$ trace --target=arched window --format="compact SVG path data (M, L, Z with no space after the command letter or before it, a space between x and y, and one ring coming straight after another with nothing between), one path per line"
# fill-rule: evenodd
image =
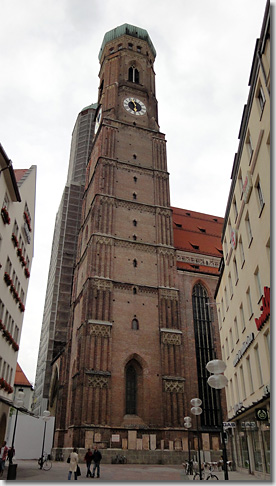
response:
M137 388L137 374L135 369L133 365L129 365L126 370L126 414L136 414L136 410Z
M139 73L138 69L134 66L132 66L129 68L128 75L128 81L135 83L139 83Z
M135 317L132 321L132 329L134 330L138 330L139 328L139 324L137 319Z
M138 264L137 260L135 258L133 261L133 266L136 268Z
M198 381L198 389L199 397L202 401L202 409L203 411L200 417L202 426L215 426L219 425L219 415L218 411L220 407L218 392L210 387L207 382L210 373L206 369L206 364L211 360L216 359L213 343L213 333L211 316L209 308L209 299L207 291L203 285L199 283L194 286L192 296L193 313L195 341Z

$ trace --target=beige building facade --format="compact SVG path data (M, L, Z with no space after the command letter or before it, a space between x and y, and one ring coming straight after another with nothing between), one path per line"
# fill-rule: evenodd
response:
M250 76L248 101L244 108L239 135L239 146L235 157L231 176L232 180L225 217L222 240L223 246L223 257L220 279L216 294L222 352L222 357L227 366L225 373L228 379L226 391L228 419L231 425L228 432L237 469L247 469L249 473L268 479L270 472L270 5L268 1L266 8L260 37L257 41Z
M11 161L0 143L0 208L1 212L0 223L0 351L0 442L6 439L7 427L10 407L13 403L13 392L17 361L29 280L31 273L31 267L33 255L35 206L36 172L36 166L32 166L28 169L13 170Z

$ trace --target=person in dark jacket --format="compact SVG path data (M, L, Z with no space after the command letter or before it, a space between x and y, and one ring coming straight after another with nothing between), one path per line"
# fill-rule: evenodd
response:
M85 458L84 457L87 467L87 472L86 477L92 477L91 471L90 468L91 468L92 456L93 454L90 448L89 447L86 453Z
M92 459L94 462L93 470L92 474L92 478L95 477L95 472L97 468L97 476L99 479L100 475L100 462L102 458L102 454L101 453L98 449L97 446L95 446L94 451L92 455Z

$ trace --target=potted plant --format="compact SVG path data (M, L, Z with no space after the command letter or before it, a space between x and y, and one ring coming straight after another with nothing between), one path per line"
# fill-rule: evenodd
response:
M5 224L10 224L10 219L8 211L5 205L3 208L2 206L1 213L2 217Z

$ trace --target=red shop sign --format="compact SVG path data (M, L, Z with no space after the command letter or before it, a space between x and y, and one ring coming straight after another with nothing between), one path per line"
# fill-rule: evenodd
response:
M260 330L270 316L270 288L268 287L264 287L264 295L262 298L262 305L260 309L262 312L261 316L259 318L255 318L256 325L258 330Z

